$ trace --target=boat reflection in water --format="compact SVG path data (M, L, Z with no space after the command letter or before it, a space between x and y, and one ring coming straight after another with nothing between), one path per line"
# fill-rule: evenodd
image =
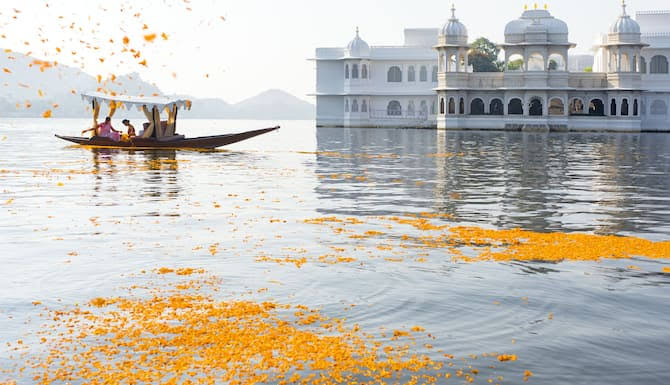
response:
M107 148L90 148L92 159L92 173L94 177L93 189L94 193L91 197L103 199L98 205L124 205L139 199L151 201L161 201L177 199L182 189L179 176L179 161L176 150L131 150ZM104 201L110 197L110 192L119 192L118 199L113 202Z
M670 205L667 150L670 146L670 138L664 135L648 134L533 133L465 131L445 132L410 130L320 128L317 132L317 172L320 183L316 190L323 203L320 210L325 214L349 215L354 213L372 215L402 214L411 208L414 212L431 211L452 215L454 221L503 228L521 228L537 231L585 231L610 234L644 233L652 239L663 239L670 235Z

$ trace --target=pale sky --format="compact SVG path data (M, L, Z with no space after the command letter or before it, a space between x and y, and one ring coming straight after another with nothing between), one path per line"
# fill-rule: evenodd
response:
M156 83L164 92L186 94L198 97L218 97L230 102L236 102L271 88L280 88L306 100L313 101L306 95L314 90L314 64L306 60L314 55L315 47L345 46L353 37L356 25L360 27L362 37L371 45L401 45L404 27L441 27L449 17L451 2L432 0L317 1L313 0L141 0L106 1L90 0L24 0L1 3L0 33L7 35L0 42L2 47L71 65L84 65L84 70L95 76L139 72L145 80ZM546 3L554 16L565 21L570 26L570 40L579 45L572 53L587 52L598 33L605 32L621 12L620 0L551 0L537 3L540 8ZM468 27L470 41L482 36L501 43L506 22L519 17L525 4L534 4L520 0L455 0L458 18ZM629 0L628 12L633 15L636 11L670 8L666 0ZM124 47L141 50L139 60L120 52L124 35L132 41ZM157 39L150 43L144 41L143 35L157 32ZM147 67L138 64L140 59L147 59ZM167 34L167 41L159 37L162 32Z

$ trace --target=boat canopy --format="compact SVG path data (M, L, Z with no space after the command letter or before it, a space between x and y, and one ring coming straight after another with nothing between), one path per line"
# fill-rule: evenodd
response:
M158 139L169 138L176 136L176 122L178 110L182 108L189 110L191 109L191 101L186 99L173 98L162 96L142 97L136 96L114 95L98 92L86 92L81 94L82 99L92 105L93 119L93 128L97 128L101 104L106 103L109 108L108 117L112 118L119 107L131 107L135 106L138 110L143 112L148 122L140 137L147 138L153 137ZM161 111L167 112L167 120L161 121Z
M81 94L82 99L89 103L93 103L94 102L98 104L105 103L110 106L113 103L117 104L119 103L128 107L136 106L140 111L144 105L151 111L156 106L159 110L163 110L166 107L175 107L190 110L191 106L191 101L186 99L173 98L164 96L153 96L149 97L139 96L115 95L106 94L101 92L85 92Z

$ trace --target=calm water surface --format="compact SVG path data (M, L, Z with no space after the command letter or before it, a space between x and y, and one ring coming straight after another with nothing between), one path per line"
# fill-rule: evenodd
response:
M268 300L320 308L327 316L344 317L369 332L420 325L437 338L429 343L459 357L488 352L507 352L519 355L517 362L504 366L484 359L468 362L482 371L475 384L502 374L505 383L520 383L525 369L534 372L529 384L670 384L670 275L660 274L664 261L636 260L550 263L455 263L446 250L379 250L372 240L353 240L324 226L304 223L305 219L329 216L354 217L366 222L359 228L380 230L397 240L408 228L387 226L379 217L424 212L450 214L443 222L500 229L520 228L542 232L582 232L636 236L656 241L670 239L670 134L553 134L375 129L315 129L312 121L281 122L282 130L216 152L95 150L73 147L52 137L52 133L75 134L89 122L82 120L2 120L0 127L0 341L34 340L42 322L32 300L51 306L82 303L96 297L124 294L120 288L146 279L130 275L160 267L201 267L223 278L223 297ZM184 120L180 126L192 136L271 126L276 122ZM282 258L299 254L314 257L331 252L333 248L343 248L359 262L330 265L311 261L301 267L256 261L260 255ZM10 368L18 362L0 347L0 368ZM418 339L414 352L431 354ZM218 243L218 252L212 256L207 248ZM384 258L403 258L403 262L391 262ZM427 260L417 262L418 252ZM627 269L633 263L641 270Z

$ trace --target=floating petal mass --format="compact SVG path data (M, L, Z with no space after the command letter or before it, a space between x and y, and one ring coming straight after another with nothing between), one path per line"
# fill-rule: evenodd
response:
M151 288L153 295L147 297L140 294L141 288L133 289L127 297L97 297L80 306L47 310L48 323L43 331L39 333L42 355L28 360L29 367L33 368L32 380L43 385L56 382L111 383L233 383L237 384L270 383L336 384L341 383L395 383L402 376L412 376L426 383L439 383L453 374L470 383L481 370L472 367L456 369L453 362L437 361L426 355L413 352L409 346L414 333L424 333L424 329L415 325L411 331L395 330L389 343L380 343L374 335L363 332L357 324L347 324L344 319L333 318L302 305L288 305L270 301L222 300L216 297L214 291L221 283L217 277L206 277L203 269L162 267L155 272L164 276L175 274L167 286ZM441 354L444 359L453 360L453 355ZM41 306L41 301L34 301L33 306ZM424 344L425 349L432 349L432 344Z

